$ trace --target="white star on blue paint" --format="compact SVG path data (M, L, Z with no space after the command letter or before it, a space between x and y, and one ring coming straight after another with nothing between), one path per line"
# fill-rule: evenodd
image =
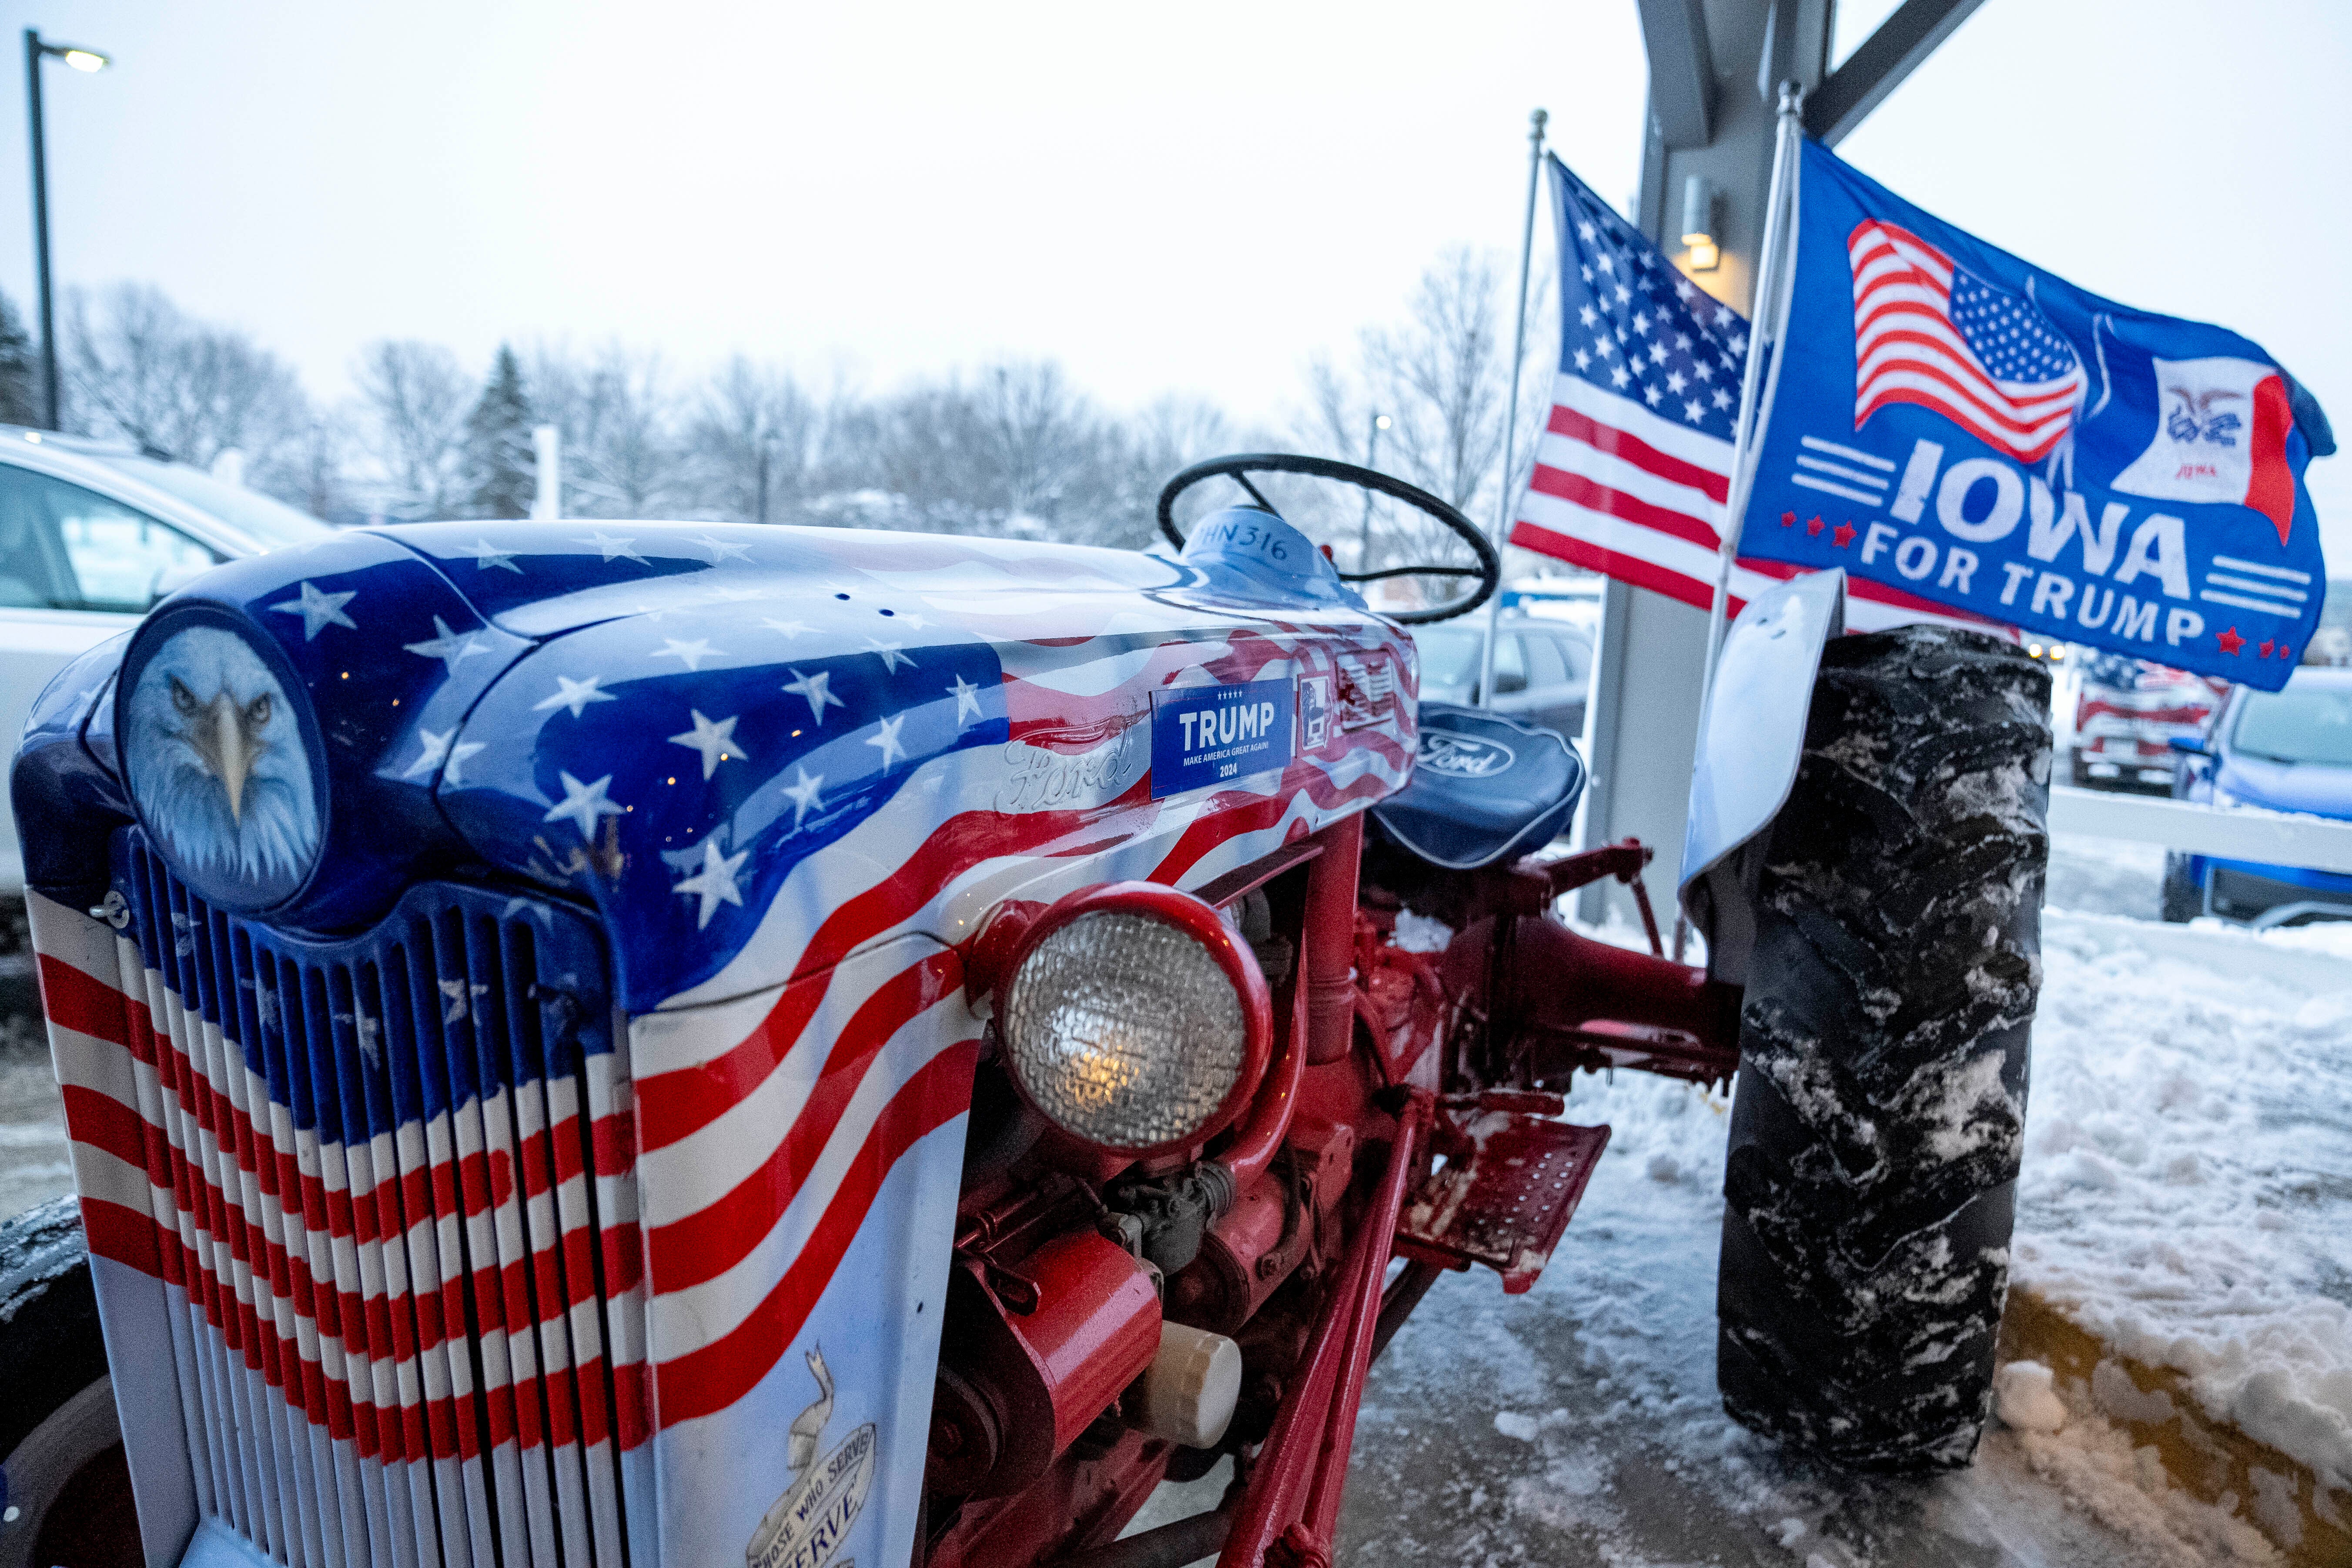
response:
M470 557L476 561L478 571L494 568L501 569L518 574L522 574L522 568L512 563L517 552L499 549L480 539L474 545L457 547L455 553Z
M882 752L881 767L886 773L895 760L904 760L905 751L898 737L906 719L903 714L897 717L878 720L877 735L866 738L865 743L880 749Z
M947 690L954 697L957 704L956 716L960 729L967 721L979 721L982 716L982 710L978 698L979 687L974 683L968 681L959 674Z
M569 819L577 823L584 841L593 842L595 823L601 816L623 815L625 808L607 798L606 792L613 775L607 774L590 784L583 784L566 770L559 773L565 794L564 800L548 811L542 820L550 823Z
M304 641L313 640L326 626L332 624L356 630L356 624L342 609L356 595L356 590L330 594L320 592L310 580L299 583L299 597L270 605L275 612L302 616L304 624Z
M798 833L807 814L813 809L822 811L823 807L820 792L824 778L823 774L813 775L796 765L797 784L783 787L782 794L795 804L793 831Z
M403 778L415 777L446 762L445 781L452 786L462 786L461 769L467 758L486 749L486 743L467 742L451 743L457 729L454 726L446 731L437 732L420 728L418 733L423 748L422 754L401 773Z
M697 929L706 928L717 907L722 902L740 907L742 902L735 874L749 856L748 849L728 857L720 852L715 833L702 846L703 862L701 870L674 885L673 892L681 896L698 896L700 900Z
M651 564L646 558L634 551L634 536L611 536L599 530L589 537L576 539L572 542L594 546L602 552L603 559L606 563L617 558L625 558L642 564Z
M719 761L731 756L740 760L748 760L748 752L733 740L733 732L740 716L731 716L715 722L708 719L698 710L690 709L692 729L667 738L670 742L697 750L701 755L703 779L711 778Z
M900 651L902 645L896 642L887 642L867 637L869 648L879 656L885 663L886 673L892 672L901 664L913 668L917 662Z
M445 661L446 672L453 676L457 665L465 658L489 651L476 633L454 633L437 613L433 618L437 635L436 638L403 646L407 652Z
M811 629L805 623L796 620L782 620L772 618L763 618L762 624L790 639L794 638Z
M748 547L742 544L723 541L707 534L693 537L688 541L712 552L712 564L718 564L730 558L739 558L748 562L750 558Z
M725 650L714 650L708 639L684 641L666 638L665 647L648 655L649 658L677 657L689 671L698 671L702 659L716 657L725 657Z
M787 693L803 696L810 705L813 722L822 726L825 704L847 706L843 700L829 692L829 671L821 671L805 675L796 668L790 670L794 679L782 688Z
M591 703L614 701L615 698L598 689L601 676L593 675L578 681L559 676L555 677L558 688L556 693L533 705L532 711L543 711L565 707L576 720L580 718L584 706Z

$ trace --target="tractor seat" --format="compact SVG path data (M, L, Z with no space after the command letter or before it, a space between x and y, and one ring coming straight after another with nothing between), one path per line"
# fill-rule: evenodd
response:
M1420 739L1415 770L1406 787L1374 808L1371 815L1388 836L1423 859L1447 869L1471 869L1539 848L1566 829L1584 784L1586 771L1577 750L1559 734L1480 709L1426 701L1420 704Z

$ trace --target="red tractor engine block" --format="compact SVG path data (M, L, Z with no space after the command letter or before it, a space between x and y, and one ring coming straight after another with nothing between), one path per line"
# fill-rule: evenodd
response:
M957 1343L943 1344L928 1466L929 1484L939 1489L984 1497L1013 1493L1037 1480L1150 1364L1160 1347L1161 1311L1150 1270L1122 1247L1090 1230L1058 1234L1012 1266L962 1259L950 1278L950 1318Z

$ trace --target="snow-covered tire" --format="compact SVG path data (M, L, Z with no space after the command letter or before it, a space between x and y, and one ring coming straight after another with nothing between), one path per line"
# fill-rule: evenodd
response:
M2047 671L2000 638L1953 627L1914 626L1834 640L1822 656L1798 782L1769 832L1760 880L1727 1163L1718 1297L1718 1383L1727 1412L1747 1426L1846 1466L1877 1469L1938 1468L1969 1461L1989 1405L1995 1340L2005 1293L2027 1083L2029 1027L2038 997L2051 738Z
M78 1206L68 1197L32 1208L0 1224L0 1472L6 1476L6 1516L0 1519L0 1568L130 1568L143 1562Z

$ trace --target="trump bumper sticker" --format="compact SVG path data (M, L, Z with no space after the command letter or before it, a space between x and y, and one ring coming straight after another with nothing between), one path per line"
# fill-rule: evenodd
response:
M1295 682L1289 679L1160 690L1153 694L1152 798L1160 798L1285 767L1293 756L1296 707Z

